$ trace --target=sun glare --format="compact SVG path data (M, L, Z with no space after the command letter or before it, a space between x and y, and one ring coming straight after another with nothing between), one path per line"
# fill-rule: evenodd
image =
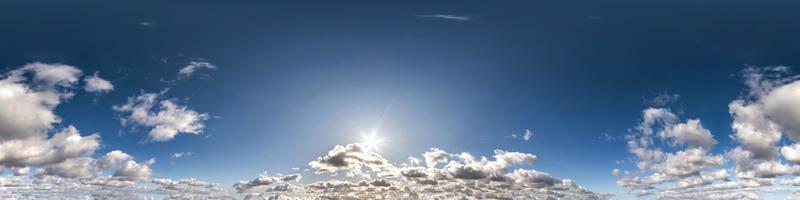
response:
M362 140L360 144L365 147L368 151L377 150L378 146L384 141L382 139L378 138L376 132L371 132L373 133L366 134L362 134Z

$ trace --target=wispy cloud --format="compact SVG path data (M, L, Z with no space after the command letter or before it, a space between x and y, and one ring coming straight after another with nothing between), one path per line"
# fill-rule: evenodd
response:
M422 15L416 15L417 17L424 18L438 19L452 21L468 21L472 20L472 18L467 16L456 15L444 14L426 14Z
M146 21L144 22L140 22L139 25L146 27L151 28L155 27L156 24L154 22L150 22Z

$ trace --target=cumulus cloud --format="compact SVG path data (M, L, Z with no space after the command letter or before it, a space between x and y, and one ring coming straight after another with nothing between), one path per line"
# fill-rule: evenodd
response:
M108 81L98 76L99 72L95 72L94 75L84 78L85 85L84 86L84 90L88 92L103 93L111 91L114 89L114 86Z
M0 177L0 199L133 199L152 198L156 196L183 197L190 199L208 199L217 197L224 198L224 190L195 180L172 181L175 184L160 184L166 181L152 181L161 186L155 189L148 189L139 185L150 181L153 173L150 167L155 161L151 159L142 163L135 162L133 157L119 150L111 151L97 159L91 157L100 146L100 134L83 135L75 126L61 124L61 119L54 111L56 107L73 96L82 74L81 70L72 66L60 64L32 63L0 75L0 134L0 169L10 168L14 176ZM98 76L85 77L84 90L90 92L110 89L101 83L92 80ZM174 110L186 111L184 108L166 106ZM115 172L110 175L103 173L107 170ZM176 115L162 114L167 117Z
M205 69L209 69L214 70L212 69L217 69L217 66L211 63L204 61L190 61L189 63L178 71L179 77L180 78L186 78L190 77L198 70Z
M492 159L485 157L476 157L469 153L451 154L437 148L432 148L421 156L425 158L426 167L420 166L420 160L413 157L408 158L409 163L393 164L375 152L368 151L359 144L335 145L325 156L310 162L309 166L319 173L332 173L343 172L353 175L342 180L332 177L308 184L289 183L299 179L299 175L276 176L272 177L264 174L251 181L241 181L233 186L247 199L263 199L286 198L311 199L473 199L509 199L513 198L528 199L552 198L565 199L603 199L609 196L591 192L569 180L556 178L546 173L521 167L533 164L538 158L533 154L495 150Z
M190 109L186 106L179 105L168 99L162 99L162 96L166 91L159 93L145 93L138 96L129 97L126 104L116 105L112 108L117 112L127 115L120 118L123 125L127 125L142 126L151 128L148 135L150 140L155 141L167 141L172 140L178 133L193 134L200 134L205 126L203 122L209 118L209 115L205 113L200 113Z
M664 108L649 108L644 110L642 121L627 138L629 149L637 163L640 172L632 172L615 169L612 173L619 178L616 184L643 196L654 196L660 199L762 199L764 193L787 193L797 189L779 186L792 186L795 181L784 177L800 175L800 145L797 134L800 129L800 108L800 83L797 76L787 76L790 70L786 67L767 67L744 69L745 85L749 86L746 95L732 101L728 106L733 121L731 137L738 145L726 151L724 155L713 155L708 152L717 143L710 132L703 127L699 119L691 119L681 124L677 115ZM729 160L734 163L734 174L720 167ZM670 147L685 147L675 152L668 152L658 144L666 144ZM779 146L784 137L790 139L794 144ZM660 139L661 143L653 142Z
M442 20L453 21L469 21L473 19L467 16L454 15L444 14L425 14L423 15L416 15L417 17L424 18L438 19Z
M260 176L253 180L249 181L241 181L233 185L233 187L240 192L248 191L251 190L262 187L266 187L271 185L283 183L294 182L298 181L303 177L299 174L295 174L284 176L275 177L271 177L265 172L260 175Z

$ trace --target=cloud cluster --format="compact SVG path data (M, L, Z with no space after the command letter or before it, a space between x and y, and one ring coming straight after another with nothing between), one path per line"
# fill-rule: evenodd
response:
M666 108L648 108L644 110L641 122L636 128L634 132L626 137L629 151L633 154L639 171L632 172L615 169L612 173L620 178L617 184L641 195L651 195L665 199L696 199L701 198L724 199L759 199L763 193L778 192L788 192L796 190L778 186L796 186L792 180L785 177L800 175L800 124L800 81L795 77L786 77L788 67L770 67L768 68L749 68L744 71L745 83L749 88L747 94L731 102L728 107L733 120L731 137L738 145L731 149L725 151L724 155L715 155L709 152L717 143L709 130L705 129L699 119L692 119L681 122L677 115ZM723 165L731 161L735 169L732 174ZM787 141L789 145L782 145L780 141ZM667 151L682 148L671 152Z
M123 125L143 126L151 128L148 135L149 140L162 142L172 140L178 133L193 134L200 134L205 126L204 121L208 119L209 115L205 113L200 113L190 109L186 106L176 104L173 100L167 99L163 99L163 94L167 91L165 90L159 93L145 93L138 96L129 97L125 104L115 105L112 109L124 115L119 118Z
M418 158L410 157L408 163L393 164L377 153L367 150L359 144L337 145L324 156L310 162L309 166L319 174L332 174L330 178L304 185L290 183L300 179L299 175L294 175L270 177L264 174L251 181L241 181L233 186L248 199L279 199L283 198L314 199L477 199L508 199L512 198L525 199L553 198L564 199L603 199L609 196L594 193L576 185L572 180L555 178L546 173L521 167L534 163L538 158L533 154L495 150L492 160L486 157L477 157L465 152L453 154L437 148L432 148L423 154L425 165ZM342 179L335 178L338 173L343 173L347 176Z
M141 199L165 196L174 199L213 199L217 197L221 199L230 199L227 193L217 185L191 179L177 181L151 178L154 174L150 167L156 161L152 159L142 162L135 161L133 156L118 150L110 151L97 158L92 157L101 145L100 134L83 135L75 126L61 124L62 120L54 111L59 105L72 97L80 86L82 71L76 67L62 64L32 63L0 75L0 137L0 171L10 169L13 176L0 176L0 199ZM194 124L186 125L186 117L181 118L181 113L191 113L205 117L175 105L162 102L163 110L154 116L159 120L171 122L168 126L181 130L197 131L190 126L198 127ZM113 89L113 85L96 74L84 77L83 90L89 92L107 92ZM155 184L158 188L152 189L141 186L146 183Z

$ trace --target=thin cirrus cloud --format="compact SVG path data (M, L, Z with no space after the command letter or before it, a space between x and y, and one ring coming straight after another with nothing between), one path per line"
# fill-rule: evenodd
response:
M212 70L217 69L217 66L211 63L204 61L191 61L188 63L178 71L178 77L181 78L187 78L192 76L196 71L205 69L208 70Z
M450 21L471 21L472 19L471 17L458 15L444 14L423 14L419 15L415 15L420 18L436 19Z
M744 81L748 87L746 95L734 100L728 104L729 111L733 119L732 127L734 132L731 136L737 146L726 150L721 155L710 152L718 142L712 136L709 130L703 127L700 119L682 120L668 108L651 107L644 110L640 122L626 138L629 152L633 155L637 171L612 170L613 174L618 177L618 185L639 196L653 196L665 199L762 199L768 193L793 193L800 184L800 155L800 120L795 116L800 116L800 82L796 76L788 76L789 71L787 67L746 68L743 73ZM733 163L732 170L724 166L725 163ZM789 144L779 142L784 138L788 138ZM678 149L671 152L665 149ZM665 144L670 148L661 148Z

